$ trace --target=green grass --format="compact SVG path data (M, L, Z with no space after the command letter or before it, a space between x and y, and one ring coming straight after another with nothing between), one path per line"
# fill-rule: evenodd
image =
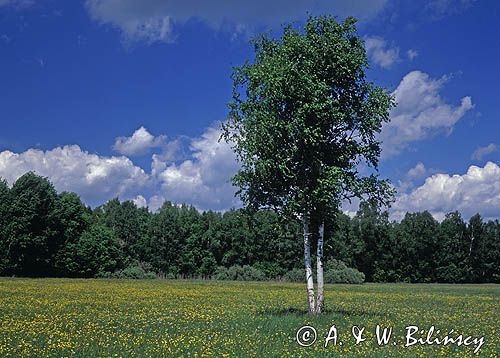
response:
M55 356L60 357L125 356L256 356L373 356L377 357L400 356L473 356L474 344L468 347L453 345L417 345L405 347L405 326L415 325L427 331L432 324L442 332L436 336L441 338L453 328L452 338L460 335L485 338L478 356L493 357L500 355L499 338L499 316L500 286L494 285L390 284L328 285L326 292L326 313L316 318L306 315L305 284L196 281L160 281L57 279L0 279L0 356ZM311 347L300 347L296 341L296 332L303 325L312 325L318 331L318 340ZM375 326L393 327L393 338L389 346L378 346L375 337ZM336 325L342 345L324 347L325 338L331 325ZM353 325L365 328L366 341L356 345L350 331Z

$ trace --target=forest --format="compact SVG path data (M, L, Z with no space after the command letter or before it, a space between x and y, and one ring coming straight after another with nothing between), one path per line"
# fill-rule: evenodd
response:
M250 271L255 279L279 280L291 277L289 272L303 272L301 222L283 219L270 210L249 211L245 209L232 210L222 213L210 211L201 212L188 205L165 202L157 212L153 213L146 208L139 208L131 201L112 200L94 209L85 205L77 194L69 192L58 193L48 179L28 171L11 186L0 180L0 275L30 277L103 277L216 278L225 272ZM449 213L442 222L437 222L429 212L407 213L401 222L390 221L388 213L367 202L362 202L359 210L353 218L339 212L330 214L325 223L325 260L341 261L350 268L360 270L368 282L416 282L477 283L500 282L500 222L495 220L484 221L478 213L466 222L458 212Z

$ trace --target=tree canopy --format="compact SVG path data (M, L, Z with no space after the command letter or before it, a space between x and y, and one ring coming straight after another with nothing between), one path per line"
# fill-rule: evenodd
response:
M166 202L161 209L153 213L128 201L113 200L93 210L83 204L76 193L56 193L52 185L47 179L28 173L11 187L0 179L0 275L34 276L99 277L110 275L140 277L140 272L149 271L160 277L220 277L221 268L250 267L252 278L282 279L302 265L298 260L302 247L296 236L300 233L300 222L293 219L284 219L270 210L247 211L243 209L233 210L223 213L198 211L190 206ZM451 213L441 224L426 212L408 214L401 223L389 221L387 213L367 202L362 204L357 214L352 218L342 213L329 218L325 226L325 260L340 259L349 266L364 272L368 281L387 282L500 282L498 262L500 258L500 221L486 221L479 215L475 215L466 223L458 213ZM131 217L136 218L133 234L123 224ZM35 215L29 208L43 208L40 203L51 203ZM29 206L27 198L36 198ZM39 220L41 215L52 220Z
M368 195L386 203L391 193L389 185L374 174L363 176L357 168L363 162L373 169L377 169L380 147L375 135L389 118L388 112L394 101L386 90L367 81L365 73L368 62L363 42L356 33L355 20L349 17L342 23L337 23L333 17L309 17L304 29L298 29L291 25L285 26L282 37L275 39L264 34L252 39L256 59L235 68L232 75L234 86L228 122L224 124L224 138L233 143L242 167L233 179L234 184L241 188L239 192L247 206L272 208L290 215L299 215L316 211L325 212L337 209L343 199Z

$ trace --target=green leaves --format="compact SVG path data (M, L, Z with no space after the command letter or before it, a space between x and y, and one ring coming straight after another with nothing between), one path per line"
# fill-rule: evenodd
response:
M356 33L355 19L349 18L338 24L333 16L310 17L304 27L285 26L280 39L263 34L252 39L256 56L253 62L248 61L233 70L233 100L229 105L229 119L224 125L223 138L232 143L242 167L233 179L233 183L239 186L241 199L250 207L272 207L294 216L312 211L325 212L336 209L344 198L367 196L387 203L392 193L385 181L378 181L377 175L361 176L356 169L361 162L376 170L381 149L375 135L389 118L389 110L395 104L386 90L367 81L364 74L368 63L362 41Z
M53 273L53 267L54 253L61 244L57 222L54 212L57 201L57 194L51 183L45 178L39 177L30 171L19 178L14 184L10 191L11 203L9 212L11 220L7 228L8 253L10 264L10 270L22 275L28 273L36 272L37 275L49 275Z
M123 254L120 249L118 242L115 235L112 230L101 224L95 224L85 231L82 234L76 241L68 243L62 256L61 261L64 263L66 274L78 277L92 277L107 272L112 272L119 267L119 263L123 260Z

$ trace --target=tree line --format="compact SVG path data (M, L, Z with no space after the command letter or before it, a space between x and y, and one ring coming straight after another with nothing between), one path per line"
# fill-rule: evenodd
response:
M5 181L0 181L0 275L38 277L108 277L118 272L145 272L158 277L212 278L223 268L249 267L260 272L268 279L280 279L293 270L303 270L302 262L296 258L302 257L301 222L283 218L269 210L250 211L245 209L232 210L222 213L210 211L201 212L188 205L178 205L167 201L156 213L150 213L147 208L139 208L131 201L112 200L94 209L84 205L77 194L68 192L58 193L48 179L29 172L19 178L10 188ZM328 216L325 222L325 260L336 259L364 273L367 281L384 282L448 282L452 283L475 282L500 282L500 224L498 220L484 221L478 213L466 223L458 212L449 213L442 222L436 221L429 212L407 213L401 222L390 221L388 213L367 202L362 202L356 215L352 218L340 212Z

